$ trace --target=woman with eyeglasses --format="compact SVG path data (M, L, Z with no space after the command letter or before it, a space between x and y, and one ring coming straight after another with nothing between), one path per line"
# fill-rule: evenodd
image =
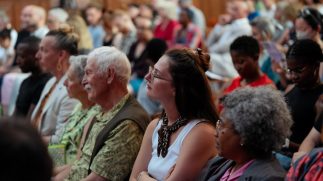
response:
M288 109L283 97L280 92L270 87L257 87L255 88L247 87L238 89L227 95L221 101L224 108L220 114L220 118L217 123L215 136L216 140L216 147L218 151L218 156L213 158L209 165L208 170L200 180L205 181L246 181L244 180L255 181L259 180L266 181L272 180L279 181L284 180L285 172L277 160L272 154L272 151L278 150L283 144L290 131L290 127L292 123L291 117Z
M147 82L147 95L151 98L159 101L164 108L161 117L152 121L147 128L141 147L132 171L130 180L196 180L208 161L216 155L214 131L215 133L215 124L218 118L213 101L209 85L205 73L209 69L210 56L199 49L195 51L188 49L174 49L167 52L159 60L149 71L145 78Z
M322 51L318 43L312 40L307 39L296 41L289 49L286 56L287 58L287 71L289 75L290 79L293 83L291 87L287 92L285 96L287 104L290 108L293 120L292 134L289 140L289 145L286 145L287 149L285 153L289 156L292 156L292 153L298 150L299 146L310 131L314 124L316 115L315 104L318 98L323 92L323 86L320 81L319 76L319 67L320 63L323 59Z

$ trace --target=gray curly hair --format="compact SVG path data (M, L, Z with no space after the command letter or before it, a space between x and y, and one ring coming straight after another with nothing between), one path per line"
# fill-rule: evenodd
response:
M85 73L85 67L87 63L87 55L80 55L76 56L71 56L69 60L70 66L74 72L77 76L80 81L81 82Z
M261 158L269 156L272 151L280 149L283 144L284 144L285 140L291 133L290 129L292 124L292 119L286 103L280 92L270 87L264 87L250 88L243 88L235 90L230 94L223 98L222 103L224 107L222 115L227 119L233 123L234 129L238 132L244 147L249 154L257 158Z

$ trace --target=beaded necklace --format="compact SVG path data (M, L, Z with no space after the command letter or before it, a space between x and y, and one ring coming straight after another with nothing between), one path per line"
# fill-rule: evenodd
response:
M168 126L168 119L166 113L164 113L161 119L162 119L162 124L159 130L158 131L158 139L157 154L159 158L160 154L163 157L167 156L170 139L171 134L178 130L178 129L186 124L187 124L187 119L183 118L180 116L175 122L175 123L170 126Z

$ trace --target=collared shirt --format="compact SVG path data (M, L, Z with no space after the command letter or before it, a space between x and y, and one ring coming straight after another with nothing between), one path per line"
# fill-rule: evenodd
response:
M143 134L139 126L134 122L130 120L125 120L113 130L110 133L104 145L95 157L90 168L92 171L108 180L124 180L131 171L132 167L137 155L141 145ZM76 161L72 167L70 174L67 180L78 181L82 179L87 177L88 173L88 168L90 160L97 136L108 122L112 120L112 119L120 110L124 106L126 101L130 97L127 95L121 99L119 103L115 105L112 109L107 112L102 112L96 116L97 122L93 126L85 143L82 149L82 155L80 160Z

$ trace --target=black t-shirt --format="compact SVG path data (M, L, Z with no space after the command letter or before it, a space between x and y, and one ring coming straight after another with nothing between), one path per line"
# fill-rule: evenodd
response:
M323 85L320 85L313 89L309 90L302 90L296 86L289 92L286 95L286 100L289 107L291 111L292 117L294 122L291 129L292 130L292 134L290 138L290 140L296 143L301 144L312 128L314 124L316 115L315 104L318 98L323 92Z
M37 104L40 97L42 91L44 87L47 82L51 77L51 76L52 75L44 73L36 76L31 76L25 79L22 83L20 87L18 96L16 102L16 115L19 116L23 116L23 117L27 115L31 104L37 105L35 104Z
M149 65L147 61L147 52L146 47L143 51L139 57L135 57L135 53L136 49L139 44L139 42L135 42L129 49L128 58L133 65L132 68L132 74L134 74L134 73L140 78L144 78L144 77L148 72L149 69Z

